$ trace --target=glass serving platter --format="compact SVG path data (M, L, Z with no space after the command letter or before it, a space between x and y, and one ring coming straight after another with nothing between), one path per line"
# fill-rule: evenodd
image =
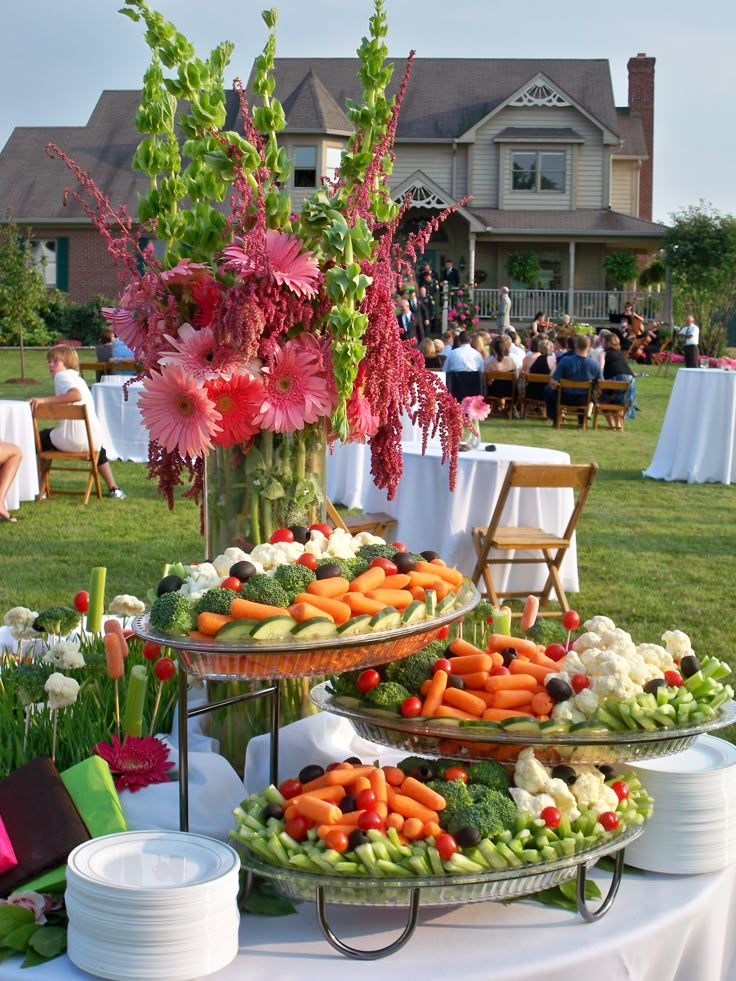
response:
M481 596L473 586L468 601L453 607L445 613L417 623L401 626L391 630L305 641L290 639L268 642L255 640L236 644L167 635L149 627L148 610L133 618L132 628L139 637L170 647L176 652L181 667L188 675L213 680L252 680L309 677L365 668L408 656L435 640L441 628L462 617L476 606Z
M234 846L241 853L243 868L271 880L277 892L286 898L297 901L316 901L320 886L331 904L385 907L406 907L411 905L413 895L418 889L422 906L447 906L486 901L505 901L549 888L575 877L581 866L589 868L601 858L618 852L642 834L643 826L635 826L608 838L597 845L551 861L503 871L488 871L462 875L387 877L353 877L305 872L267 864L248 850L243 842L237 841Z
M466 724L454 719L424 720L400 717L379 709L373 710L343 704L328 691L329 682L325 682L312 689L310 697L318 708L348 719L358 734L368 740L412 754L439 756L461 759L488 757L511 763L525 747L531 746L542 763L573 762L608 763L665 756L687 749L699 734L721 728L736 722L736 702L731 701L725 704L714 719L694 726L646 731L601 731L551 733L508 731L479 723Z

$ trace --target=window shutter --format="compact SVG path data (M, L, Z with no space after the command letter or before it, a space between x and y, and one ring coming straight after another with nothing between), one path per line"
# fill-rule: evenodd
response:
M68 292L69 288L69 237L58 237L56 240L56 287L61 291Z

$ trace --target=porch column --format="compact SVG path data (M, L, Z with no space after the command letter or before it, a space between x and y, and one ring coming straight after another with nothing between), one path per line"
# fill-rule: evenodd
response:
M568 288L567 313L574 319L574 302L575 260L576 244L574 240L569 241L569 269Z
M471 232L469 234L469 248L468 271L468 282L471 288L471 292L473 292L475 277L476 247L476 237L475 233Z

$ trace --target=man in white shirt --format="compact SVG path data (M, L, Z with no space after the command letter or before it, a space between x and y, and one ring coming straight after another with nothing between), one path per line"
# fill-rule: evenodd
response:
M444 361L444 370L448 373L455 371L481 371L483 366L483 356L471 346L471 335L466 331L462 331L459 336L459 346L450 351Z
M509 350L509 355L514 361L519 371L521 371L522 365L527 352L521 345L519 336L514 328L509 328L504 332L509 338L511 342L511 346Z
M699 363L699 326L696 324L692 315L686 316L686 325L677 332L684 338L684 346L685 368L697 368Z

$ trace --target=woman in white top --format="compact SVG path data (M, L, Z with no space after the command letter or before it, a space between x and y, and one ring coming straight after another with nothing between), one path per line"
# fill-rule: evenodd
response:
M54 379L55 395L28 399L34 415L38 407L47 404L86 404L94 448L99 450L98 463L99 474L108 486L110 498L123 499L126 495L115 483L105 450L101 445L100 429L90 390L79 372L79 361L76 351L71 347L63 344L52 347L47 353L49 371ZM61 420L60 425L53 429L40 430L41 450L56 449L66 453L87 450L87 436L84 422L80 420Z

